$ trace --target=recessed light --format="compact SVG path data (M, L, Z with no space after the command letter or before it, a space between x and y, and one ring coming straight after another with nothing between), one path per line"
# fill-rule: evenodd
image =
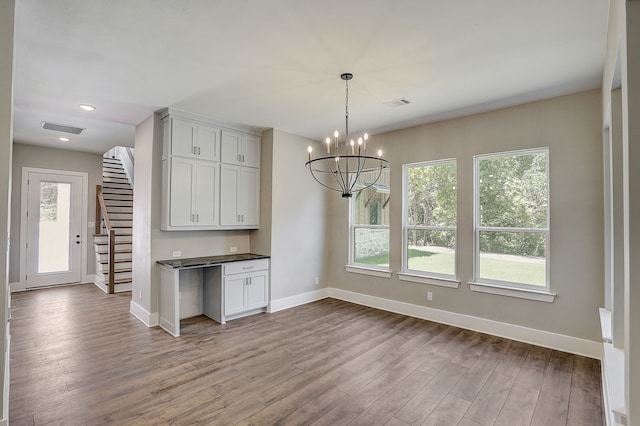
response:
M59 141L64 142L69 142L70 140L69 138L63 137L58 137Z
M94 111L96 108L94 106L87 104L80 104L79 107L84 110L87 111Z

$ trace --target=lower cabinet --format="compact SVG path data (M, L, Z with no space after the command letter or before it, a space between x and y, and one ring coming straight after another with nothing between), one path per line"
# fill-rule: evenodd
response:
M268 293L269 289L268 276L268 270L269 266L267 258L259 260L236 262L224 265L223 279L224 291L224 313L225 317L230 317L254 311L266 307L268 303Z

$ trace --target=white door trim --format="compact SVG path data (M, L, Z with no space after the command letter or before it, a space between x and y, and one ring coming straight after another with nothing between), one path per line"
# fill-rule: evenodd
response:
M88 173L81 172L47 169L27 167L23 167L22 172L21 195L20 222L20 278L15 288L12 286L11 291L17 291L26 290L26 283L24 279L27 271L26 251L27 231L27 217L26 215L28 203L28 186L27 184L29 173L56 174L60 175L82 177L82 201L81 228L83 232L83 237L81 243L81 276L83 280L87 275L87 240L89 239L87 222L88 218Z

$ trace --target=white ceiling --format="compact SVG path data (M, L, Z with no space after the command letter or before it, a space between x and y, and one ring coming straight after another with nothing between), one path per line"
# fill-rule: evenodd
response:
M162 107L172 107L224 121L262 128L273 127L318 140L344 127L344 83L338 76L346 71L355 74L350 86L350 128L355 131L381 132L555 96L600 87L604 60L608 0L153 0L17 0L16 5L14 116L14 138L17 142L102 153L114 145L133 146L134 126ZM39 128L43 120L87 129L67 143L58 142L57 133ZM383 103L403 96L414 103L393 109ZM88 114L77 107L81 102L95 105L97 110Z

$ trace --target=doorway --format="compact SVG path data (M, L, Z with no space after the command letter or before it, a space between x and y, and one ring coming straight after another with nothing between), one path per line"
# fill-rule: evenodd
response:
M86 273L87 185L88 177L86 173L27 168L22 169L21 243L21 281L23 280L25 289L81 282Z

